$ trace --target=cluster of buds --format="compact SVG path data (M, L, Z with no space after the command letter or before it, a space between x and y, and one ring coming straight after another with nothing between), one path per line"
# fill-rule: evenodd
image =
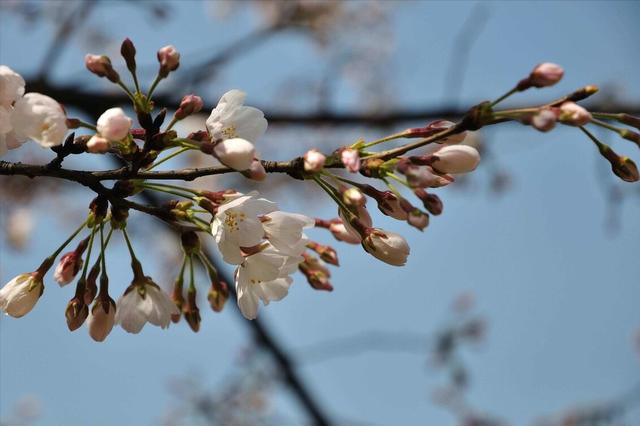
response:
M440 119L368 142L361 139L326 154L315 148L288 162L260 161L255 145L269 127L263 112L245 104L246 94L235 88L223 94L207 119L204 128L180 138L173 125L204 108L203 99L193 93L183 97L166 126L167 108L154 113L153 93L159 83L180 67L180 53L171 45L157 50L158 74L146 92L138 83L135 45L128 38L122 43L120 52L133 81L133 89L124 82L106 55L87 55L84 62L89 71L116 84L130 98L139 128L122 108L110 108L100 115L95 125L68 116L56 101L39 93L25 93L23 78L6 66L0 66L0 155L31 138L57 155L50 168L61 168L65 156L86 153L117 155L128 167L114 171L117 181L110 190L100 184L99 174L84 174L78 180L100 194L91 204L88 219L35 272L18 275L0 290L0 309L17 318L30 312L43 293L45 275L65 247L83 230L89 230L74 250L62 255L53 277L62 287L77 278L76 290L64 313L71 331L87 323L91 338L102 342L117 324L130 333L139 333L147 322L163 328L183 318L194 332L200 329L202 318L198 303L195 268L200 266L208 275L207 299L213 311L222 311L235 285L238 308L247 319L256 319L259 307L286 298L296 270L302 272L313 289L332 291L330 265L339 266L336 249L309 239L305 233L312 227L327 229L337 241L361 245L365 252L394 267L406 264L411 247L400 233L375 227L366 203L371 199L383 214L423 231L430 225L430 215L439 216L443 211L443 199L433 191L455 183L457 175L473 172L481 162L478 149L464 143L468 131L507 121L521 122L546 133L559 124L577 127L593 141L601 155L610 163L613 173L629 183L640 179L636 163L599 141L585 126L600 126L640 146L640 134L630 128L613 126L612 121L640 130L640 119L626 114L592 112L577 103L598 91L595 86L587 86L556 101L530 108L495 110L496 105L507 97L524 90L551 86L560 81L565 71L556 64L538 64L527 77L499 99L474 106L458 123ZM266 180L267 172L285 172L294 178L313 182L337 204L337 218L324 220L284 211L255 192L245 194L230 190L213 191L163 183L158 175L190 181L203 175L203 170L188 169L166 173L147 172L168 160L188 151L201 151L223 164L210 173L237 173L256 181ZM167 221L182 233L183 262L169 296L144 271L126 231L129 207ZM117 302L110 297L106 263L106 250L113 232L122 233L130 254L133 279ZM221 281L212 262L206 257L196 231L211 235L224 261L235 267L234 284ZM177 196L158 206L143 206L126 199L145 190ZM442 341L478 338L482 333L482 324L469 322ZM411 141L376 153L372 147L402 138ZM65 136L69 129L89 129L89 134ZM414 151L431 144L436 147L427 153ZM341 174L340 169L357 176L353 180ZM410 200L412 196L419 200L416 207ZM162 158L165 150L176 149Z

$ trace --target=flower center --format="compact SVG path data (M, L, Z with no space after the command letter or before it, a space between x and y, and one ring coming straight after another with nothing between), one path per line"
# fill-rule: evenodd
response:
M230 126L225 128L222 132L226 139L237 138L236 127L232 125Z
M225 214L224 224L230 232L239 231L240 229L240 224L246 219L246 215L243 213L238 213L231 211L226 211Z

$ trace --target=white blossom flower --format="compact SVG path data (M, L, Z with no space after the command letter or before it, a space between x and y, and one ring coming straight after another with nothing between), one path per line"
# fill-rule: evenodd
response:
M14 132L17 140L33 139L43 147L48 148L62 144L68 129L66 125L66 116L64 111L57 101L47 96L33 92L25 95L16 101L11 117Z
M13 129L12 119L13 107L11 106L8 107L0 106L0 156L4 155L9 149L14 149L20 147L25 140L18 140Z
M7 283L0 291L0 310L4 311L6 314L16 318L22 317L31 311L39 299L44 289L42 279L37 277L35 273L25 273L17 276Z
M220 141L214 146L214 154L223 164L236 170L242 171L250 169L254 161L255 153L255 148L251 142L241 138L233 138Z
M103 136L97 134L92 136L86 144L87 152L94 153L104 153L108 151L111 147L111 141Z
M480 160L480 153L474 148L467 145L447 145L432 154L437 158L432 165L433 169L441 173L466 173L475 170Z
M304 260L302 256L289 256L278 251L273 246L268 246L264 250L250 256L236 269L236 289L238 297L238 305L243 315L248 319L253 319L257 317L258 303L260 299L266 307L270 302L280 300L286 296L292 280L289 276L297 269L297 265Z
M409 245L402 236L394 232L378 229L374 229L363 239L362 244L364 249L378 259L388 264L395 266L402 266L405 264L410 251Z
M244 261L240 247L252 247L257 245L263 240L265 233L263 226L258 216L267 214L277 210L276 204L261 198L256 198L251 195L245 195L220 206L212 222L212 232L225 261L232 264L239 264Z
M119 141L123 139L127 136L132 125L132 119L127 116L121 108L110 108L103 113L97 120L97 130L102 137L114 141Z
M168 328L171 321L171 315L176 315L180 313L177 307L167 294L162 291L155 283L148 281L142 284L136 283L129 287L123 296L118 300L116 312L115 322L121 325L127 332L136 334L139 333L147 322L162 328Z
M360 235L353 231L349 229L341 222L339 223L331 223L329 230L337 240L345 242L351 244L358 244L362 241Z
M355 173L359 171L361 164L360 158L358 150L350 148L346 148L340 152L341 157L341 161L345 167L345 169L352 173Z
M7 108L11 106L14 102L24 95L25 91L25 81L22 76L21 76L10 68L4 65L0 65L0 106Z
M262 223L266 237L273 247L283 253L291 255L301 255L305 248L306 238L304 238L303 229L310 228L315 226L315 220L309 217L300 214L290 213L279 211L275 211L263 216Z
M112 330L115 323L116 309L116 303L109 297L105 302L100 299L97 300L90 311L87 321L90 336L97 342L103 342Z
M268 124L264 116L263 112L256 108L243 105L246 97L245 93L239 90L233 89L224 94L206 121L206 126L213 141L237 138L245 139L250 142L254 143L263 135L267 128Z

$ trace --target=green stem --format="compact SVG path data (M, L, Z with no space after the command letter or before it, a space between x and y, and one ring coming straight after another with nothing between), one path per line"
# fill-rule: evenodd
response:
M217 272L215 268L209 261L204 254L203 254L201 250L198 254L198 257L203 266L207 271L210 279L213 283L218 281L218 277Z
M411 189L411 187L406 180L399 177L393 173L390 173L386 175L386 177L390 177L404 186L410 189Z
M517 87L515 87L491 103L490 107L493 107L499 103L517 92L519 92L518 91Z
M139 262L136 256L129 238L126 228L122 228L123 233L129 252L132 259L132 261Z
M104 236L104 222L100 224L100 235L101 249L100 258L102 270L102 273L106 275L106 263L105 256L106 246Z
M85 227L88 221L84 221L62 244L49 258L53 261L62 251Z
M400 146L396 148L384 151L362 158L362 160L379 159L385 160L390 158L394 158L414 149L427 145L435 141L442 139L455 133L460 130L460 124L458 124L413 143Z
M189 291L195 291L195 281L194 270L193 259L193 255L189 255L190 278L190 280Z
M89 129L94 131L97 132L97 127L89 123L83 121L79 121L78 123L78 127L81 127Z
M337 204L341 209L345 211L345 213L355 216L351 211L344 203L341 198L337 196L333 187L324 181L317 175L313 175L312 178Z
M195 195L200 195L201 191L193 189L176 185L165 184L163 183L151 182L153 183L147 183L155 187L173 189L187 192L191 193Z
M165 132L166 132L172 129L173 127L179 120L174 116L169 124L165 130Z
M94 224L94 226L91 230L91 231L87 252L86 258L83 266L83 270L79 282L83 281L86 279L86 275L88 270L88 266L90 262L95 233L97 224Z
M120 81L117 82L117 83L125 92L134 104L135 106L136 104L136 99L134 95L125 84Z
M591 122L592 123L596 125L607 129L619 134L621 133L622 129L618 128L600 120L592 119Z
M157 187L153 185L147 184L142 184L141 186L146 189L152 190L165 193L174 195L189 199L191 199L193 195L189 194L186 194L160 187Z
M405 131L390 135L386 137L372 141L361 146L362 149L377 145L381 143L401 138L405 136L406 132Z
M613 113L602 113L592 112L593 117L603 119L613 120L617 121L621 119L620 118L621 114Z
M162 77L158 74L152 84L147 95L147 101L150 102L151 100L152 95L156 88L158 84L162 79Z

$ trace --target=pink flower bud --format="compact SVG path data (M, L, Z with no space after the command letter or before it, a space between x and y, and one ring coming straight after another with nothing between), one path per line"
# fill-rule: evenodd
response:
M412 188L425 188L429 187L434 188L446 186L455 180L449 175L441 175L434 172L433 168L426 166L422 167L410 166L405 171L405 175L409 184Z
M75 277L82 266L83 262L82 258L74 251L66 253L62 256L54 272L54 279L61 287L70 283Z
M315 149L313 149L306 152L304 156L304 167L305 171L312 173L316 173L322 170L324 166L326 159L325 155Z
M443 204L440 198L435 194L431 194L421 189L419 189L414 191L415 195L423 202L423 206L433 215L440 215L443 210Z
M574 126L584 126L592 120L592 114L584 108L573 102L569 101L570 102L564 102L560 107L560 114L559 119L562 123Z
M427 137L455 126L455 123L447 120L436 120L421 128L412 128L405 131L407 137L412 138L423 137ZM437 141L435 143L441 143L456 144L461 142L467 137L467 131L457 133Z
M112 108L105 111L97 120L97 129L100 135L105 138L114 141L119 141L123 139L127 136L132 125L132 120L127 116L121 108Z
M343 192L343 199L345 203L349 206L364 206L366 203L366 198L362 192L358 189L353 187L348 189Z
M352 173L358 172L361 164L358 150L350 148L347 148L341 151L341 161L345 167L345 169Z
M448 145L440 149L433 154L434 159L432 166L435 171L442 173L466 173L475 170L480 160L480 156L477 150L471 146L461 145Z
M159 75L164 78L172 71L176 70L179 66L180 55L174 46L168 45L158 50L157 55L158 61L160 65Z
M531 122L532 126L538 130L542 132L547 132L551 130L555 127L557 119L555 112L549 109L542 109L536 114L532 117Z
M267 175L266 171L260 160L255 159L252 163L250 168L247 172L249 178L256 181L262 181L266 179Z
M176 111L174 116L177 120L181 120L190 115L199 112L203 107L203 103L202 99L198 96L192 94L184 96L177 111Z
M116 306L115 302L108 296L105 298L100 297L94 304L91 310L87 321L88 323L89 333L93 340L100 342L104 341L112 330L115 322Z
M85 57L85 65L88 70L96 75L100 77L105 77L112 82L116 83L120 81L119 75L113 68L109 57L102 55L103 56L97 55L87 54Z
M539 88L551 86L557 83L562 79L564 72L562 67L553 63L543 63L536 66L530 74L529 79L531 86Z
M251 142L240 138L225 139L214 146L213 153L224 165L239 171L250 169L253 163L255 155L255 148Z
M407 221L408 224L422 231L428 226L429 222L429 216L423 212L418 209L416 209L408 214Z
M337 223L333 223L329 226L329 230L336 239L350 244L360 244L361 240L360 236L356 233L349 230L345 226L341 221Z
M97 134L92 136L86 144L87 152L94 153L104 153L108 151L111 147L111 142L107 139Z
M407 212L403 209L401 205L401 200L393 192L389 191L384 191L376 200L378 203L378 208L382 213L395 219L403 221L407 219Z
M396 233L379 229L371 229L366 237L362 241L362 245L365 250L378 259L388 264L395 266L403 266L406 262L410 249L405 239L400 235Z

